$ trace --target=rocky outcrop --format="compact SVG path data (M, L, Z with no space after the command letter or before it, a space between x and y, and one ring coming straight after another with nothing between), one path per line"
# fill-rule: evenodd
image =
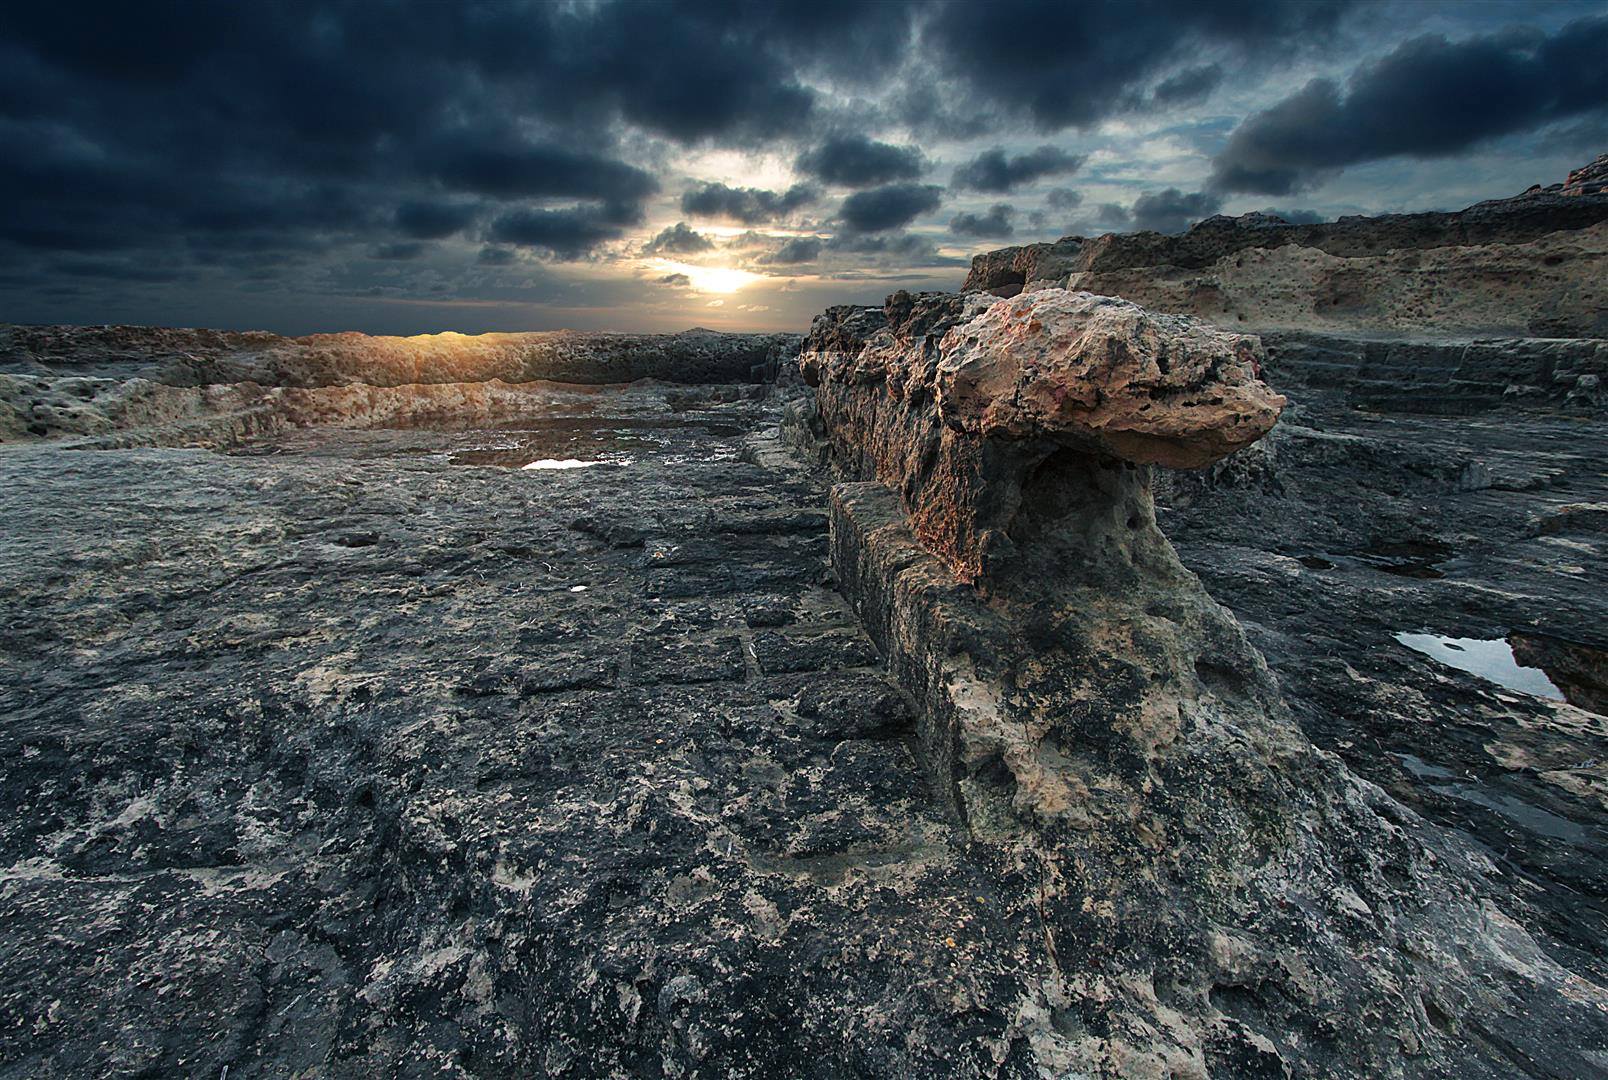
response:
M1050 243L1003 249L977 256L962 288L1004 295L1036 281L1126 298L1152 309L1190 313L1230 325L1256 329L1360 330L1570 337L1608 335L1608 196L1594 177L1595 164L1571 175L1570 183L1475 205L1463 211L1350 217L1319 224L1293 224L1263 213L1208 218L1178 237L1146 232L1093 238L1069 237Z
M1305 739L1262 660L1231 615L1212 600L1157 527L1148 460L1203 464L1267 431L1282 401L1256 380L1254 341L1056 289L1008 298L894 295L883 310L838 308L817 319L800 360L817 389L815 423L842 483L832 493L832 556L837 579L918 708L918 736L930 776L1001 879L1022 882L1019 912L1039 925L1051 972L1024 990L1018 1016L1042 1075L1597 1075L1607 1027L1608 994L1557 966L1524 930L1488 902L1481 854L1443 836Z
M361 424L404 421L408 416L471 415L480 407L487 418L517 412L522 387L540 390L544 384L605 385L648 379L678 383L751 383L768 377L797 350L798 334L724 334L706 330L657 335L558 332L467 336L453 333L406 338L340 334L291 339L269 334L137 327L0 326L0 441L65 434L94 434L183 423L208 431L258 433L287 425L332 422Z
M1271 375L1280 386L1342 391L1349 406L1373 411L1446 415L1476 415L1515 406L1586 415L1599 415L1608 405L1608 341L1596 339L1377 339L1306 332L1271 331L1261 334Z
M1603 154L1590 163L1569 173L1566 181L1561 190L1561 194L1571 196L1608 194L1608 154Z
M842 452L858 457L863 469L901 491L917 535L961 577L972 581L1011 546L1010 535L1030 477L1061 450L1132 465L1203 466L1251 443L1270 429L1284 401L1256 379L1260 346L1256 339L1220 331L1186 317L1153 315L1124 300L1047 289L1000 302L942 294L892 296L885 309L833 309L817 327L801 360L805 379L818 387L817 406L829 431L855 433L839 442ZM909 361L913 349L924 357L917 365Z
M586 384L622 383L648 377L678 383L748 382L761 376L767 363L797 347L798 334L729 334L699 328L674 334L636 334L565 331L468 335L453 333L399 337L343 333L291 338L265 333L125 326L76 327L15 325L0 327L0 373L136 377L176 386L253 382L264 386L317 387L361 382L379 386L439 383L551 381Z

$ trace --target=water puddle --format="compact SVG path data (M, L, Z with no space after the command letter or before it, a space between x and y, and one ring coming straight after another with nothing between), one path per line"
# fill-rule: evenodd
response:
M527 463L520 467L524 470L567 470L593 467L605 464L604 462L596 460L566 459L539 459Z
M1565 696L1542 669L1519 663L1508 640L1503 638L1491 639L1457 638L1425 633L1398 632L1394 636L1396 641L1445 665L1471 674L1505 688L1538 697L1560 701L1565 700Z
M462 433L458 448L448 453L449 464L540 471L566 471L603 466L619 468L629 465L640 456L649 455L668 464L735 459L739 448L737 437L747 433L745 426L710 420L679 417L582 417L555 417L537 421L527 419L487 429Z

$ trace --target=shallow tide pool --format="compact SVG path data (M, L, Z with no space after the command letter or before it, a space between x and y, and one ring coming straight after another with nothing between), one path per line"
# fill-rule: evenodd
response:
M1563 701L1565 696L1541 669L1518 664L1508 640L1502 638L1492 639L1457 638L1425 633L1398 632L1394 636L1398 642L1443 664L1469 673L1505 688L1547 699Z

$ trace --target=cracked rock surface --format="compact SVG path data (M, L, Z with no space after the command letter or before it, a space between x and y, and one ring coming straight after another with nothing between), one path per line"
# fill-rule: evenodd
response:
M993 1075L1010 1070L1013 986L1041 962L1036 937L1010 915L1014 883L980 867L915 765L909 707L826 575L824 495L804 474L752 465L748 439L771 415L744 390L643 388L550 394L525 417L489 428L308 429L223 452L168 448L81 450L48 441L0 449L0 560L0 866L0 1075L395 1075L562 1076ZM590 467L542 470L520 464L590 459Z

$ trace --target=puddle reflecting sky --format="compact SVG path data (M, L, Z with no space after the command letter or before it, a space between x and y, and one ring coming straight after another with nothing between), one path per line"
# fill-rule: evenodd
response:
M1469 673L1506 688L1539 697L1561 701L1565 696L1541 669L1521 665L1516 661L1512 648L1506 639L1486 639L1456 638L1424 633L1399 632L1394 636L1398 642L1443 664Z
M525 470L565 470L586 468L605 464L597 460L572 459L540 459L530 462L520 467ZM619 464L629 464L628 460Z
M566 471L603 465L617 467L629 466L638 455L649 455L669 462L734 460L738 449L737 438L748 431L742 426L700 418L666 417L558 417L539 421L527 420L493 429L460 433L458 447L447 455L451 464L543 471Z

